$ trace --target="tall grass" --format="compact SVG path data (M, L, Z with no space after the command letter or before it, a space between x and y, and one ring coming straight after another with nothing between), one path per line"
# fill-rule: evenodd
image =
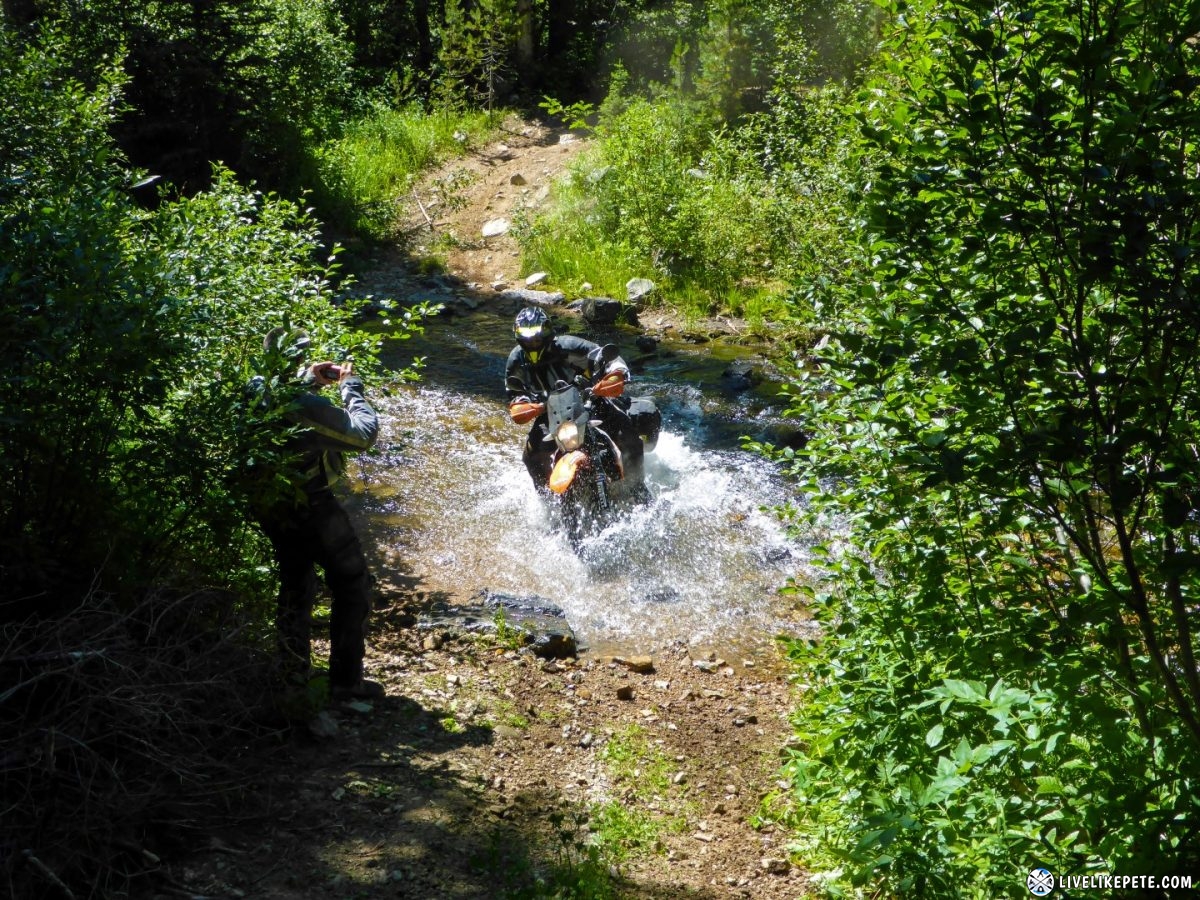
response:
M567 292L590 282L594 291L623 299L628 278L645 276L657 282L656 300L693 321L722 314L742 318L753 332L777 333L779 326L795 329L817 316L797 303L797 286L816 284L844 270L849 174L845 169L838 111L843 92L835 88L808 93L787 111L805 126L777 135L772 118L758 117L724 130L714 130L679 100L634 100L598 125L594 150L577 160L570 179L559 186L552 209L518 229L526 270L544 270Z
M409 192L419 173L462 153L490 134L503 115L481 111L440 110L429 113L416 104L399 109L376 106L370 115L350 125L342 136L317 148L313 154L313 197L322 218L341 231L379 242L397 237L400 198Z

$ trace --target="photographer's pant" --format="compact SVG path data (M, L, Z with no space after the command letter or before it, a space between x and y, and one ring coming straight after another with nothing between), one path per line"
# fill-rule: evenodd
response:
M310 494L309 503L285 519L279 518L262 522L264 531L272 543L279 569L280 583L276 622L279 645L285 667L291 672L307 676L311 646L311 618L318 584L315 567L319 566L332 596L330 627L330 683L335 686L352 686L362 678L366 623L370 608L370 578L361 545L348 516L329 489Z

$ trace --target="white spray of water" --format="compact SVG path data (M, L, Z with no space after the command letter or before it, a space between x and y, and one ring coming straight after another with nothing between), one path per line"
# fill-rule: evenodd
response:
M464 601L484 589L521 596L538 595L560 605L577 634L588 644L659 646L678 640L689 644L715 642L751 632L768 635L775 623L775 591L798 566L802 550L790 542L773 514L761 508L783 503L787 496L770 463L745 453L696 450L679 433L663 432L655 452L646 456L646 475L652 501L623 509L616 520L572 550L552 505L535 493L520 458L526 429L512 424L498 405L473 397L424 388L403 396L384 410L389 435L406 435L384 457L362 464L375 507L367 506L374 536L395 546L402 564L431 592L442 592Z

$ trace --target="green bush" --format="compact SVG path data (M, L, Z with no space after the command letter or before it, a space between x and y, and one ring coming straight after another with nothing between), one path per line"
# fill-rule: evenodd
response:
M805 93L780 106L788 115L753 117L733 131L710 131L695 120L686 104L625 98L605 103L612 114L598 127L598 149L581 160L551 213L519 230L527 268L548 271L560 285L577 285L585 281L614 296L622 296L628 278L648 275L664 281L666 299L700 316L724 310L761 322L789 319L783 299L794 292L793 284L818 285L833 272L841 279L849 278L848 224L854 204L840 88ZM792 304L792 315L810 322L816 315Z
M826 634L817 643L792 645L809 690L794 719L801 742L788 764L793 788L782 801L804 859L825 870L831 891L929 896L1026 896L1025 873L1040 864L1057 874L1191 874L1200 859L1200 814L1195 782L1200 765L1200 686L1195 659L1197 506L1197 319L1192 308L1200 233L1194 213L1200 117L1190 101L1195 51L1171 36L1191 33L1194 23L1182 10L1166 6L1129 9L1103 0L1044 0L1009 10L967 0L908 5L889 46L887 71L862 94L861 117L876 177L866 198L861 265L872 274L844 297L834 332L794 385L794 410L812 437L804 452L790 455L809 492L813 521L841 520L848 534L823 560L828 578L812 598Z
M134 592L177 578L218 585L250 577L261 557L260 541L246 526L232 480L245 459L241 389L261 360L261 334L286 319L308 326L319 349L332 355L352 354L369 366L375 341L350 328L354 308L332 304L332 262L321 262L316 222L296 205L240 187L226 170L217 170L212 191L146 211L134 204L127 187L137 176L124 170L106 132L119 102L118 80L110 73L93 92L64 74L58 39L21 51L12 40L3 44L6 105L0 124L4 178L0 186L3 350L11 376L0 420L6 451L0 464L0 523L8 530L2 569L15 598L59 585L63 592L35 605L43 612L74 601L91 587Z

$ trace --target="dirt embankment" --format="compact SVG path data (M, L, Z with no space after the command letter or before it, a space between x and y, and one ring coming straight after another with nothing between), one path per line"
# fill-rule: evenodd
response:
M681 645L639 649L638 656L544 660L489 639L415 627L427 598L412 584L384 599L372 622L367 668L389 691L383 702L334 707L291 740L261 773L245 823L215 837L175 874L190 895L267 898L486 898L555 896L554 887L575 886L562 896L662 897L791 899L807 894L805 875L787 862L786 833L754 823L763 796L774 790L795 696L782 660L711 654ZM455 204L426 203L436 192L418 193L433 233L452 231L457 239L448 259L451 275L486 288L495 280L520 285L516 247L509 234L481 239L484 223L511 216L517 206L536 203L582 143L530 123L518 123L498 142L449 167L471 173ZM603 840L626 847L625 856L594 870L591 847ZM403 573L381 573L381 582L404 585ZM611 893L585 893L588 886L609 886Z

